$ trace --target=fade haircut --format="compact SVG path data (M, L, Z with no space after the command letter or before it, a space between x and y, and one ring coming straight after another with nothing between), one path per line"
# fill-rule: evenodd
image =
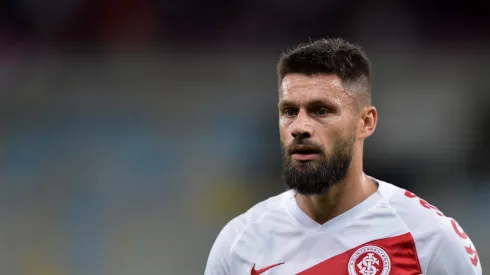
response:
M352 44L345 40L340 38L331 38L312 41L299 45L285 52L281 55L277 65L278 83L280 88L283 79L289 74L301 74L310 76L324 74L335 74L341 79L347 92L353 95L360 96L361 105L371 104L371 76L370 62L363 50L360 46Z

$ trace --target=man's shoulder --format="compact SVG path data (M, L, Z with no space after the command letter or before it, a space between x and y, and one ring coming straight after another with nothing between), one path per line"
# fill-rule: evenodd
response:
M268 214L273 213L277 210L281 210L286 201L294 196L292 191L287 191L269 198L254 205L245 212L237 216L226 224L221 230L215 240L208 257L205 274L230 274L230 261L231 253L237 243L249 227L263 220Z
M280 211L284 206L287 200L291 199L294 195L293 191L289 190L268 198L259 202L252 206L246 211L237 216L231 220L226 224L222 230L222 234L228 235L228 238L238 238L241 233L249 226L253 224L258 223L268 216L276 211Z
M435 262L434 257L438 254L444 253L450 260L453 257L459 257L463 262L471 267L479 268L478 257L475 247L470 238L465 232L455 219L451 217L450 213L445 213L436 206L414 193L408 190L400 188L390 183L382 182L381 192L399 217L403 222L413 237L416 245L418 254L423 266L427 267L430 262ZM442 247L451 252L444 252ZM447 255L449 253L453 253L455 255Z
M381 193L402 223L415 239L415 241L421 241L424 243L433 243L437 240L449 237L453 237L454 233L452 222L453 219L447 216L444 212L424 198L406 189L401 188L393 184L385 182L380 182L381 189Z
M393 184L379 180L380 186L380 193L393 209L399 218L403 221L410 231L418 230L422 229L426 230L433 229L437 231L440 226L445 222L445 215L437 206L433 205L428 201L409 190L401 188Z

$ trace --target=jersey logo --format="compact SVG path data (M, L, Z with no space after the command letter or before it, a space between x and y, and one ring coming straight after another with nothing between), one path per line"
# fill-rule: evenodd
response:
M271 265L261 269L257 270L255 268L255 263L253 266L251 270L251 275L257 275L261 274L266 271L270 269L279 265L285 264L283 263L279 263L277 264Z
M377 246L364 246L356 250L351 257L348 263L348 270L350 275L388 275L391 267L391 263L390 259L388 255L384 250Z

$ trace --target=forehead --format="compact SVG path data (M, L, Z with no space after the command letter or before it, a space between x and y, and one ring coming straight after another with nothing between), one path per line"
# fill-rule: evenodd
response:
M285 76L280 86L279 97L280 100L296 101L323 100L332 100L337 101L340 105L341 101L348 101L352 100L352 96L347 93L344 87L342 80L336 75L311 75L313 76L298 74L290 74Z

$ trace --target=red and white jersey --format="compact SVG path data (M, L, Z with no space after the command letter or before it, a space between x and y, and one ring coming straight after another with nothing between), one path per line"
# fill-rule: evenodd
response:
M410 192L383 181L376 180L379 184L378 191L352 209L322 225L313 221L296 204L293 191L288 191L257 204L243 214L230 221L221 231L210 252L204 275L288 275L292 274L311 275L416 275L420 274L435 275L482 275L482 269L475 246L467 235L454 219L446 216L435 207Z

